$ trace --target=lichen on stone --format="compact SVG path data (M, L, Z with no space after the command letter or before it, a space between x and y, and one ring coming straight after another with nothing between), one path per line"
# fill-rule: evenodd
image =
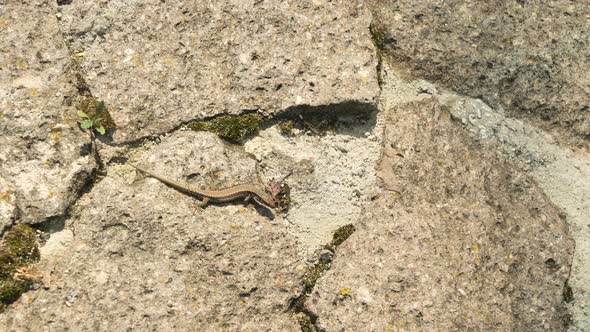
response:
M14 274L19 267L25 267L39 260L40 256L39 250L35 234L33 230L30 226L23 224L19 224L6 232L0 244L0 313L9 304L17 300L19 296L30 288L32 282L23 280L18 280L14 278Z

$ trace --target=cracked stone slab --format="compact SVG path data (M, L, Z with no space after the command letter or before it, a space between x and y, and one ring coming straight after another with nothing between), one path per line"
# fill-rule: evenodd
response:
M543 128L554 132L557 140L587 149L590 130L590 73L587 69L590 65L590 60L585 52L590 46L589 20L590 8L587 3L562 0L548 2L510 0L500 2L468 1L381 1L369 0L375 19L375 26L385 52L405 76L426 79L462 94L481 99L495 108L503 107L510 116L526 119Z
M79 129L75 117L76 111L69 103L78 94L70 76L70 60L59 30L55 14L57 9L54 1L38 1L3 2L0 6L0 173L4 179L0 185L0 195L14 194L21 222L36 223L64 213L65 209L75 200L80 190L88 180L95 164L90 147L90 137Z
M67 253L48 259L53 271L49 288L27 292L10 310L10 315L0 315L0 330L16 330L69 329L85 331L108 330L255 330L298 331L299 327L287 309L291 299L301 292L302 263L298 260L296 239L287 233L285 225L279 218L269 219L259 210L245 206L242 202L210 205L201 210L196 198L181 193L151 178L144 178L129 165L110 166L107 176L94 186L93 190L80 199L65 227L73 232L73 237L62 237L61 241L68 240ZM163 139L160 144L149 146L136 162L170 178L188 182L206 178L209 171L226 172L220 176L222 182L239 174L254 174L254 162L242 151L224 144L211 133L176 132Z
M372 17L361 1L255 1L211 2L194 0L175 3L164 3L160 1L104 1L76 0L60 6L61 27L72 53L77 54L87 82L95 96L106 101L118 129L112 133L113 142L122 142L169 131L188 121L224 114L238 114L246 110L256 110L263 114L272 114L298 106L318 106L345 103L361 105L375 104L379 91L376 76L376 57L368 29Z
M590 313L587 309L590 305L590 295L587 290L590 284L590 230L588 226L588 216L590 211L590 160L587 154L574 152L559 146L552 137L545 132L523 121L507 117L501 112L490 107L480 100L445 93L437 97L453 117L461 121L465 128L478 140L499 142L501 152L508 158L522 165L537 181L548 197L563 210L567 217L569 228L576 243L571 274L568 281L573 297L569 304L572 324L568 327L568 331L587 331L590 327Z
M319 280L306 303L307 307L319 317L318 326L327 331L354 330L429 330L462 331L471 329L501 331L563 330L567 319L562 296L572 258L573 246L563 215L547 198L534 180L498 157L495 147L476 143L450 116L434 97L386 109L383 157L378 166L378 174L386 191L367 205L356 227L357 231L338 248L331 269Z

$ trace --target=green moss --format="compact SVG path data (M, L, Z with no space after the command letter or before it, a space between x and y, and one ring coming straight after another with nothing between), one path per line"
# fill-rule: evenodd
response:
M39 260L40 256L39 250L36 239L35 233L30 226L24 224L20 224L15 226L6 233L3 239L0 249L6 252L14 261L14 262L20 266L31 264ZM5 266L0 267L0 271L5 271Z
M310 317L307 315L301 313L296 316L296 318L299 324L300 328L302 332L316 332L316 329Z
M376 48L380 51L384 49L385 45L385 39L383 35L377 26L375 22L372 22L369 27L369 31L371 35L372 40Z
M1 298L0 307L0 312L9 304L15 301L25 292L29 289L31 285L31 281L17 280L12 278L8 278L10 279L0 281L0 300Z
M343 226L338 229L334 232L332 242L331 240L331 245L335 247L339 246L341 244L353 234L355 230L355 228L352 224L348 224L348 225Z
M323 273L329 269L330 263L319 262L313 266L308 268L303 277L304 291L306 293L310 293L318 279L322 276Z
M377 78L379 86L383 85L382 84L381 70L383 61L383 54L385 46L385 38L377 26L375 22L372 22L369 27L370 34L373 42L377 50L376 51L377 59L378 61L376 70L377 72Z
M207 131L215 133L220 137L231 142L240 143L246 138L255 134L259 131L264 119L263 117L257 114L244 114L246 115L234 116L230 115L222 116L206 121L196 121L189 124L188 127L196 131Z
M292 120L289 120L285 121L281 121L278 126L280 131L283 135L290 136L292 136L293 135L294 123Z
M332 241L328 244L323 247L334 252L336 248L340 245L354 233L355 229L353 225L352 224L348 224L348 225L343 226L336 230L333 235Z
M31 285L29 281L14 280L13 276L17 268L27 266L39 260L40 256L39 250L35 234L32 228L27 225L21 224L15 226L6 233L0 245L0 312L9 304L15 301L24 292L28 290Z

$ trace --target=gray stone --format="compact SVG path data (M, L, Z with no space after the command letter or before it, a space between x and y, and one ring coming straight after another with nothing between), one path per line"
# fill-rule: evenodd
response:
M0 234L2 234L4 230L15 222L17 218L17 204L16 197L14 189L14 185L8 182L7 180L0 176Z
M560 214L532 179L497 157L494 147L474 142L433 98L387 110L383 157L378 166L378 172L383 188L401 188L399 193L383 193L366 206L364 216L355 226L357 231L339 247L331 268L319 279L306 306L319 317L318 326L328 331L353 330L389 330L462 331L466 330L507 331L564 330L566 314L562 294L572 258L573 242L567 232L567 226Z
M88 180L95 165L94 157L91 153L89 136L78 128L75 108L70 104L77 95L77 89L72 80L68 53L63 43L55 16L56 6L55 1L11 1L0 5L0 155L0 175L11 183L9 191L14 192L22 223L37 223L64 213L65 209L78 197L78 193ZM5 194L6 188L0 188Z
M485 1L385 1L371 0L375 29L386 54L405 76L430 80L444 87L468 96L482 98L494 108L503 107L509 115L528 119L545 129L556 129L556 139L578 146L588 147L588 137L590 133L590 76L588 71L590 60L585 51L590 48L590 8L587 3L562 0L548 2L511 0L501 2Z
M0 315L0 330L113 330L249 330L298 331L298 326L288 310L290 299L301 293L302 263L298 258L295 238L288 234L284 224L267 218L262 211L244 206L242 202L210 205L201 210L196 199L175 190L153 179L140 176L129 165L109 167L109 173L72 209L73 218L67 221L66 228L72 228L75 235L68 247L67 253L45 258L52 263L52 282L48 290L34 290L26 293L8 314ZM254 174L254 164L246 154L226 146L211 133L178 132L163 139L161 144L148 148L136 162L168 177L182 181L209 177L205 173L219 168L228 171L220 176L222 182L236 174ZM191 158L201 154L205 159Z
M195 0L163 4L160 0L100 2L86 0L72 2L60 7L62 29L71 51L78 55L86 80L95 96L106 101L118 128L112 135L114 142L122 142L169 131L188 121L223 114L238 114L248 110L256 110L265 116L296 107L346 104L358 106L375 104L378 93L375 51L368 32L371 16L360 1L253 1L213 2Z
M326 249L322 249L320 253L319 260L321 263L327 263L331 262L332 259L334 254L333 253L332 251Z

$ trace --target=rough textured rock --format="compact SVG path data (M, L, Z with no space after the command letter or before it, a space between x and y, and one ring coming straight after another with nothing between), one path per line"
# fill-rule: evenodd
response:
M281 169L280 175L294 172L287 182L290 188L291 204L288 211L284 216L290 227L290 232L298 238L307 254L315 257L315 251L321 248L332 239L334 231L359 219L362 206L374 189L377 179L373 168L379 158L381 149L380 141L381 137L380 116L361 112L349 114L332 123L334 130L323 136L315 135L308 135L303 132L298 132L292 136L282 135L276 126L261 131L258 136L248 141L244 147L247 152L251 153L262 163Z
M549 2L512 0L497 2L473 1L439 1L371 1L377 34L387 54L393 58L397 66L409 76L427 79L466 95L483 99L494 107L501 105L512 116L532 119L534 123L546 129L560 128L556 139L587 147L590 133L590 75L588 69L590 61L585 52L590 46L590 33L589 24L590 8L586 3L563 0Z
M296 240L285 231L285 225L265 217L262 211L247 208L240 202L222 205L211 205L200 211L197 199L183 194L153 179L138 177L130 166L112 166L105 177L78 203L65 227L75 234L66 255L52 258L52 281L48 290L37 290L27 293L11 310L10 315L0 316L0 330L11 331L52 329L85 331L108 330L266 330L297 331L298 326L287 309L290 299L301 291L300 278L303 270L296 255ZM179 180L207 178L207 172L220 168L226 170L228 178L235 178L235 174L253 174L255 162L242 152L227 147L211 134L188 132L180 132L170 136L144 153L138 162L154 171Z
M307 305L319 318L319 326L329 331L343 330L429 330L460 331L468 330L519 331L547 330L562 331L566 323L562 294L571 261L573 245L559 211L545 197L534 181L508 164L497 159L495 149L474 142L450 118L433 98L401 106L388 114L384 138L384 154L379 166L379 174L388 193L380 196L368 206L353 235L339 248L331 269L316 285Z
M327 105L343 103L374 104L378 93L375 51L368 32L371 15L359 1L249 1L216 2L194 0L164 4L160 1L107 1L74 0L60 6L61 26L72 53L78 54L86 80L95 96L105 100L118 127L112 136L115 143L169 131L188 121L223 114L236 114L248 110L257 110L265 115L301 105Z
M55 1L1 1L0 7L0 173L5 180L1 184L0 195L14 193L22 222L35 223L60 214L75 200L95 165L94 158L90 153L89 136L80 130L76 122L76 110L68 104L77 93L76 87L69 79L70 62L67 50L63 44L55 16L56 6Z
M2 190L0 193L0 235L9 226L13 224L16 220L18 216L16 197L15 193L10 189L15 187L5 179L0 176L0 189Z

